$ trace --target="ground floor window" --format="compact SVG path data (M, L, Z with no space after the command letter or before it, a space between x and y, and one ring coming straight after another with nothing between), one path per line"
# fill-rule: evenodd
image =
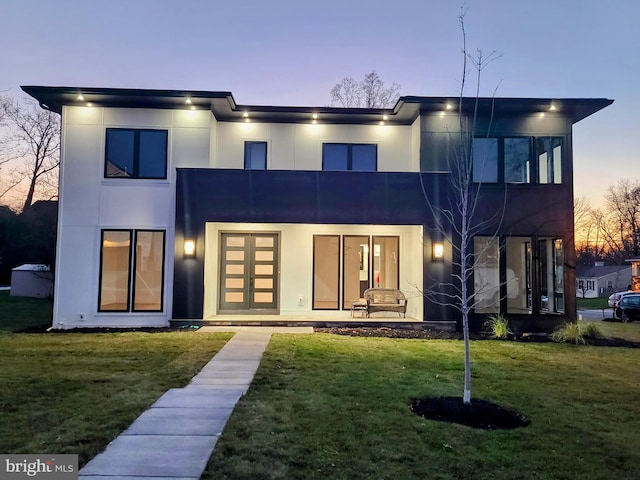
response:
M341 304L343 309L350 309L352 304L362 298L365 290L369 287L398 289L399 285L399 236L339 235L314 235L313 246L313 309L339 309Z
M562 240L557 238L538 238L534 240L530 237L485 237L479 236L474 238L473 274L474 280L474 295L473 304L476 313L500 313L505 306L507 314L530 314L535 312L552 313L564 313L563 263L564 257ZM538 245L535 250L531 245Z
M149 230L101 230L101 244L98 310L102 312L159 312L163 311L165 240L165 231Z

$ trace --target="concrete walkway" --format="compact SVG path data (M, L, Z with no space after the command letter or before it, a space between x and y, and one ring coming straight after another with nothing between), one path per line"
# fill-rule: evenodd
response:
M217 441L238 400L247 392L272 333L282 331L276 327L217 327L214 331L238 331L233 337L193 379L188 386L169 390L101 453L84 466L79 473L79 480L132 480L145 478L149 480L192 480L199 479L205 468ZM310 333L305 329L286 329L286 333Z

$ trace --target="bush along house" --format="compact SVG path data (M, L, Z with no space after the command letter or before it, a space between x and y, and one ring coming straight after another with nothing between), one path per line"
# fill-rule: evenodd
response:
M575 259L573 240L573 190L572 125L611 104L609 99L577 99L401 97L393 108L385 109L237 105L230 92L24 86L24 90L45 108L62 114L62 142L53 327L162 327L179 324L331 324L372 321L454 326L461 321L455 307L423 293L434 284L446 295L459 264L455 234L432 209L451 193L451 150L461 123L477 107L475 129L467 134L473 153L473 180L481 192L475 216L486 217L486 231L476 231L472 243L474 272L468 288L476 291L472 327L488 314L501 313L532 328L551 326L576 316ZM368 287L402 292L407 299L405 318L395 311L376 311L368 316L361 301Z

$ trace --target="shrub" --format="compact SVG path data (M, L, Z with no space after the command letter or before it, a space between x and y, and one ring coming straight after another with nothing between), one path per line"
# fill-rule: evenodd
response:
M504 339L508 338L508 336L514 334L509 327L509 322L507 318L499 314L495 314L488 317L484 324L484 329L494 338L500 339Z
M589 338L603 338L604 335L598 325L592 322L585 323L587 324L582 324L581 329L584 337Z
M582 330L578 323L571 322L567 322L557 327L553 332L551 337L553 341L558 342L567 343L582 344L586 344Z

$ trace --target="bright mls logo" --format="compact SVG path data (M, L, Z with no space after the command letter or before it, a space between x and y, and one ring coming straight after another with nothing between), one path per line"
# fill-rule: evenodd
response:
M27 480L31 479L54 480L78 480L78 455L0 455L0 479L5 480Z

